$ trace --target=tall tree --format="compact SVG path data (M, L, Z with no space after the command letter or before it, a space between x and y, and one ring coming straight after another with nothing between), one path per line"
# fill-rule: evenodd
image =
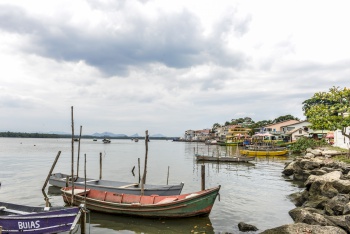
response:
M296 120L301 121L296 117L293 116L289 114L287 115L281 116L273 120L273 123L277 123L282 122L288 120Z
M304 114L312 125L311 128L316 129L326 129L333 130L340 129L343 135L350 140L350 133L346 132L346 128L350 126L350 88L342 88L333 86L333 87L329 89L329 92L319 92L314 94L313 97L303 102L303 108ZM350 154L350 147L349 152Z

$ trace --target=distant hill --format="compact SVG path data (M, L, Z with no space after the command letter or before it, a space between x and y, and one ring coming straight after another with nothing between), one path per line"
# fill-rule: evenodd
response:
M105 132L101 133L96 133L92 134L92 136L99 137L109 136L110 137L127 137L127 135L123 134L116 134L109 132Z
M68 135L72 133L63 132L59 131L51 131L47 133L49 134L53 134L64 135Z
M131 135L128 137L138 137L140 136L136 133L136 134Z
M153 134L155 135L150 135L150 137L167 137L161 134Z

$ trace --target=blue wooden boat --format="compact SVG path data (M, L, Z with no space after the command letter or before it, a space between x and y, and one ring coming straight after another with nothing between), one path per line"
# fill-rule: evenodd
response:
M96 179L86 178L86 185L88 189L93 189L97 190L108 191L118 193L132 194L139 195L141 194L141 185L137 183L126 182L105 180L100 180ZM144 195L151 195L155 194L160 195L179 195L183 189L184 183L169 185L160 185L144 184ZM49 179L49 184L58 187L62 188L66 186L67 177L70 178L70 175L61 173L52 173ZM85 178L79 177L74 179L74 185L77 186L84 187L85 183ZM72 185L71 178L68 182L70 187Z
M68 231L73 230L75 225L79 219L82 207L65 207L61 206L57 207L34 207L2 202L0 202L0 225L2 228L2 234L25 233L31 234L48 233L55 233L64 232Z

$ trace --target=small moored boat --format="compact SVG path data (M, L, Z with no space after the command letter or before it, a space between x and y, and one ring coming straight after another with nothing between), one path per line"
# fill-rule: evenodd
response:
M6 234L21 233L35 234L44 233L56 233L69 231L74 229L75 225L80 218L80 214L82 207L39 207L27 206L3 202L0 202L0 225L2 228L2 233L0 230L0 233Z
M212 156L208 156L198 155L199 154L195 155L197 161L207 161L224 162L249 162L255 160L255 157L247 157L243 156L235 157L223 156L225 157Z
M151 218L177 218L199 216L208 216L210 213L220 189L220 185L217 187L192 193L169 196L160 196L156 195L148 196L115 193L90 189L85 191L82 187L74 187L74 205L78 205L86 202L86 205L89 210L106 213L120 215L127 215ZM67 187L61 189L64 202L70 204L72 196L72 187Z
M86 185L88 189L93 189L113 192L118 193L132 194L141 195L141 185L137 183L123 182L118 181L102 180L86 178ZM144 184L144 194L147 195L157 194L158 195L176 195L180 194L183 189L184 183L173 185L158 185ZM70 187L72 185L71 176L66 174L58 173L52 173L49 178L49 184L58 187L63 188L61 187L66 187L67 179L68 178L68 183ZM85 182L84 178L79 177L74 179L74 186L84 186Z
M106 138L102 140L104 144L105 143L111 143L111 140L110 139L106 139Z

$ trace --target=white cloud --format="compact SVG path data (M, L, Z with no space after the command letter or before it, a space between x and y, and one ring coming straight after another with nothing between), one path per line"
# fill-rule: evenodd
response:
M160 133L170 136L180 136L185 130L211 127L214 122L222 123L233 118L250 116L256 121L275 118L282 115L291 114L302 119L302 102L318 91L326 91L333 86L348 86L350 51L347 24L350 20L347 1L311 1L303 2L268 0L222 1L209 2L197 1L111 1L48 1L34 0L29 2L16 0L7 1L3 0L0 4L0 62L3 66L0 72L0 118L6 131L70 131L70 107L74 106L77 126L83 125L84 133L105 132L132 134L136 133L143 134L146 129L155 134Z

